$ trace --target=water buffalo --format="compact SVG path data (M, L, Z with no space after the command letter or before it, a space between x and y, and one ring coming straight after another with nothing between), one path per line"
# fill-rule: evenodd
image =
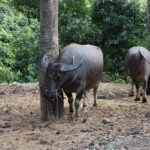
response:
M67 96L70 107L70 114L73 114L74 111L73 106L73 98L72 93L76 93L75 104L75 117L78 117L78 110L82 96L85 95L84 100L83 107L86 107L86 96L88 91L92 88L94 89L94 102L93 106L97 106L96 99L96 95L99 84L99 83L101 79L103 68L103 55L101 50L99 47L91 45L70 44L64 48L62 52L54 62L49 62L48 59L48 53L43 57L42 64L46 69L48 81L47 87L47 91L45 91L45 97L50 100L51 99L56 98L58 89L63 89L63 90Z
M131 80L131 84L132 84L131 90L129 95L132 96L133 94L133 87L135 84L137 93L135 100L135 101L139 101L140 99L139 87L139 83L141 80L143 88L142 95L142 101L143 103L147 102L146 93L146 89L147 89L150 75L150 53L146 48L142 47L133 47L131 48L130 48L126 56L125 61L125 69L126 73L130 76ZM149 89L147 90L148 92L149 90Z

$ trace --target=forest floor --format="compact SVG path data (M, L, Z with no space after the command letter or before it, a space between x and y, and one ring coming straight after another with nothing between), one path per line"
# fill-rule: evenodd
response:
M92 109L93 101L93 97L92 90L89 94L88 103L88 112L84 114L79 116L78 122L76 123L69 119L68 114L68 103L66 98L65 101L65 113L66 113L64 121L40 123L40 103L39 96L38 83L25 84L13 83L12 85L4 84L0 84L0 150L106 150L104 149L113 150L150 150L150 114L147 112L150 112L150 97L148 97L148 104L143 104L140 102L134 102L134 97L128 97L128 93L130 88L130 85L108 83L101 83L99 88L98 95L103 98L97 100L98 105L98 109ZM82 100L81 102L81 108L82 106ZM110 95L107 93L111 93ZM110 96L112 93L112 97Z

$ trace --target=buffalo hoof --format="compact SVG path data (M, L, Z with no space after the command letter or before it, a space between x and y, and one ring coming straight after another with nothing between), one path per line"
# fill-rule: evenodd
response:
M74 114L74 112L69 112L69 118L73 118Z
M146 94L149 95L150 95L150 90L147 90Z
M78 121L79 115L78 111L76 111L74 117L74 123L77 123Z
M140 96L138 99L137 97L133 100L136 101L140 101Z
M81 111L81 115L87 113L87 109L88 111L87 107L83 107Z
M93 105L92 109L95 110L99 109L98 108L97 104L93 104Z
M74 117L73 122L75 124L79 122L78 118L76 117Z
M146 103L147 101L147 99L146 98L142 98L142 103Z
M130 97L134 96L134 92L130 92L129 94L129 98Z

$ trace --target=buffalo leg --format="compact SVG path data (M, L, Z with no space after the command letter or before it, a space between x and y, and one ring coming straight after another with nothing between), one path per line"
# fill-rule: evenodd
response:
M139 82L137 81L135 85L136 87L137 94L136 95L135 101L140 101L140 97L139 86Z
M88 95L88 91L85 91L84 94L83 105L82 109L82 113L85 113L87 110L87 103Z
M97 98L97 91L99 86L96 86L93 90L94 100L93 107L97 107L97 100L96 102Z
M77 91L75 102L75 117L78 118L78 112L80 105L80 101L82 97L83 93L83 91L79 91L78 93Z
M72 93L68 93L64 91L67 96L69 105L69 113L72 117L74 111L73 104L73 98Z
M150 95L150 76L148 80L148 81L146 94L149 95Z
M146 93L148 80L146 78L143 82L143 90L142 103L146 103L147 102Z
M135 96L134 95L134 83L132 79L131 80L131 89L129 93L129 97Z

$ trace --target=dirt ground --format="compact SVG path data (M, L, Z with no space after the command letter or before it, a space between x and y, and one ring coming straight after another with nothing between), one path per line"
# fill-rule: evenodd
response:
M101 150L105 149L116 150L123 150L127 149L132 150L150 150L150 114L146 114L150 111L150 97L148 97L148 104L143 104L140 102L133 102L134 97L128 97L128 92L131 86L127 85L108 83L101 83L99 88L98 95L103 98L97 100L98 105L98 109L92 109L93 99L92 90L89 94L88 105L88 112L84 114L79 116L78 124L74 122L68 118L68 103L66 98L65 101L65 111L66 113L64 121L40 123L40 103L39 98L38 83L26 84L13 83L12 85L0 84L0 150L87 150L91 149L94 150L98 149ZM106 122L103 121L105 117L106 118ZM82 108L82 101L81 106Z

